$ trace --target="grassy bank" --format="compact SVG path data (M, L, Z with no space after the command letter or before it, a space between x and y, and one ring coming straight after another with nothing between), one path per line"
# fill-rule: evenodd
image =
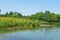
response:
M4 17L0 17L0 28L4 28L13 27L18 27L16 26L24 28L25 27L31 27L40 26L40 22L37 20L24 19L20 18L12 18Z
M9 17L11 18L7 17L0 17L0 31L1 29L0 34L2 33L11 32L23 30L34 30L42 28L47 28L56 27L51 25L58 25L59 27L60 23L56 22L55 23L51 23L43 21L35 20L31 19L27 19L23 18L25 19L21 18L13 18Z
M56 23L52 22L54 23L45 22L37 20L28 19L20 18L14 18L4 17L0 17L0 28L15 28L26 29L39 28L41 26L47 26L56 25L60 25L60 23L54 22Z

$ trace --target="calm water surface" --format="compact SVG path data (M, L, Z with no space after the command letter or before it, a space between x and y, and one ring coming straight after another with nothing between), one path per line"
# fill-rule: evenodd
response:
M43 28L36 30L30 31L32 30L21 31L19 32L20 31L16 32L8 33L4 34L0 34L0 40L60 40L60 28L55 28L57 27L53 28Z

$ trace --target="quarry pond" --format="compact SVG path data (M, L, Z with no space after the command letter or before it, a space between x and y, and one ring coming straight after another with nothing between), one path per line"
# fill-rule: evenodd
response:
M60 27L55 27L49 28L51 27L47 28L49 27L45 28L41 28L36 30L28 30L20 31L16 31L8 33L4 33L0 34L0 40L60 40Z

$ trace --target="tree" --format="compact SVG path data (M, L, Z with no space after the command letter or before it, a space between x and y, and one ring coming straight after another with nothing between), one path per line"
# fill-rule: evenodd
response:
M9 15L13 15L13 12L11 11L10 10Z
M14 12L13 16L18 17L22 17L22 14L17 12Z
M60 22L60 14L56 14L55 16L57 17L57 22Z
M44 13L42 12L37 12L37 13L30 16L31 19L35 19L40 20L40 16Z
M22 14L17 12L12 12L11 10L8 14L8 12L6 12L5 16L10 17L22 17Z
M19 15L17 16L22 17L22 14L20 13L17 14Z
M50 11L45 11L45 15L47 13L50 13Z
M1 13L1 8L0 10L0 15Z
M1 15L1 8L0 10L0 17Z
M50 22L56 21L57 19L54 13L50 13L50 11L45 11L45 12L41 17L42 20Z

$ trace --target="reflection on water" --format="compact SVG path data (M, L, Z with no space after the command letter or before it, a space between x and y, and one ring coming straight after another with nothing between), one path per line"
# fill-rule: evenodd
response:
M28 30L19 32L15 32L11 33L1 34L0 36L0 40L60 40L60 28L55 28L57 27L53 28L43 28L33 31Z

